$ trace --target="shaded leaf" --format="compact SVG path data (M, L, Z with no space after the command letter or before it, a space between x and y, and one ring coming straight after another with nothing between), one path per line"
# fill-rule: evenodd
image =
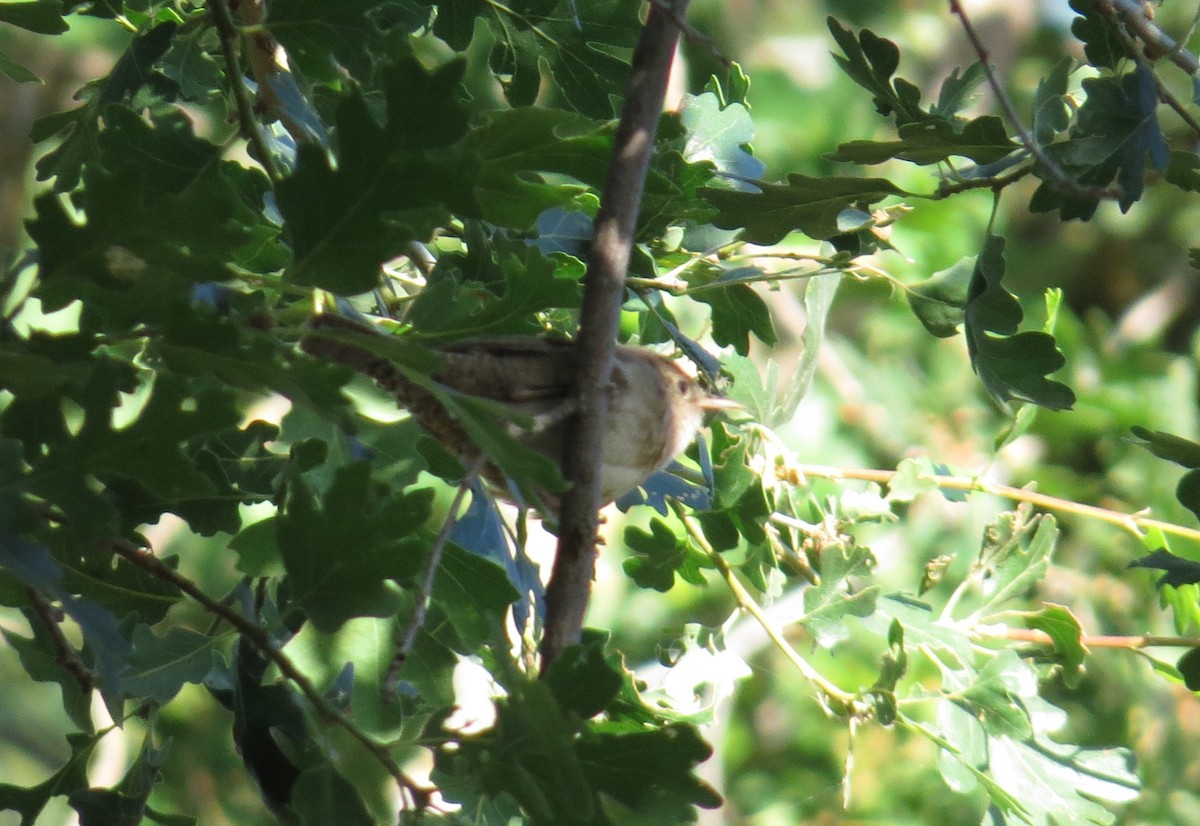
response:
M627 527L624 534L625 544L634 555L624 560L622 568L640 587L666 592L674 586L676 575L694 585L702 585L706 581L700 569L704 562L703 555L682 538L677 536L663 520L655 518L651 521L650 532L636 526Z
M1156 587L1170 586L1174 588L1200 583L1200 563L1179 557L1164 549L1159 549L1128 564L1130 568L1150 568L1164 571L1163 575L1156 582Z
M0 3L0 22L10 24L39 34L54 35L60 34L68 30L69 26L63 18L60 0L33 0L33 2L8 2Z
M699 195L719 210L712 223L724 229L743 229L742 237L749 242L762 245L776 244L792 231L798 230L815 239L829 239L844 232L838 222L841 212L857 205L874 203L886 197L906 194L888 180L879 178L816 178L793 173L788 176L788 185L756 183L760 191L756 193L731 191L705 187L697 191Z
M212 666L214 653L214 640L208 636L177 627L168 628L160 639L147 625L141 625L134 629L132 641L133 649L122 675L125 690L133 696L147 697L162 705L170 701L185 684L202 682Z
M28 788L0 782L0 811L11 810L21 815L21 826L33 826L42 811L52 798L88 788L87 765L97 741L93 734L72 733L65 735L71 751L66 763L42 782Z
M964 317L964 330L973 367L991 396L1002 405L1015 398L1056 410L1073 407L1075 396L1068 386L1045 377L1063 366L1065 359L1058 350L1054 338L1043 332L1016 332L1023 315L1018 301L1000 284L1004 274L1004 238L989 235L976 262L969 289Z
M345 295L367 292L379 282L381 264L402 253L409 242L426 237L449 219L446 203L471 202L461 173L447 152L439 152L464 134L467 116L456 97L464 66L461 61L452 61L428 73L414 58L405 58L383 73L388 118L382 125L375 120L361 91L355 89L339 100L335 118L337 134L336 165L319 146L307 144L299 148L294 172L277 186L277 196L296 259L287 276L299 284L312 285ZM411 117L414 111L423 113L420 119Z
M392 581L405 579L418 571L423 549L414 533L429 516L433 490L427 489L405 494L387 489L372 480L367 462L356 462L338 469L328 490L319 501L304 479L294 477L288 482L276 522L280 552L298 603L303 607L314 626L323 631L334 631L350 618L358 616L387 616L397 610L399 596Z
M992 163L1019 149L1020 145L1008 137L1002 120L995 116L982 116L967 122L959 131L948 121L932 121L906 124L899 128L899 140L882 142L861 140L840 144L837 151L826 156L828 160L866 164L877 164L893 158L909 161L921 165L939 163L953 156L966 157L980 164Z
M905 290L905 296L913 312L925 328L934 336L944 338L956 335L958 325L965 321L965 308L974 271L974 260L964 258L948 269L935 273L927 279L907 286Z

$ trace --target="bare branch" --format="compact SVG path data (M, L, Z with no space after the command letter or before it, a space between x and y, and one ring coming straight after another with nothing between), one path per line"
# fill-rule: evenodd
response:
M608 414L607 392L613 364L619 315L625 292L625 278L644 181L664 101L670 69L680 34L676 19L684 16L689 0L673 0L664 6L653 4L633 56L629 82L589 254L581 313L578 427L569 429L564 452L564 476L573 486L563 497L557 554L546 593L546 621L541 647L543 671L564 648L579 641L594 575L600 493L601 450Z

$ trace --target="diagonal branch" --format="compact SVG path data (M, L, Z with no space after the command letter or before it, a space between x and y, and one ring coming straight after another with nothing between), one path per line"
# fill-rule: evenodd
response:
M632 59L632 70L614 144L614 149L589 252L581 312L578 427L569 429L564 452L564 476L573 485L563 498L557 552L546 594L546 621L541 647L543 670L566 647L579 641L595 568L602 445L608 412L607 393L615 351L615 335L625 291L624 283L643 186L664 101L670 69L680 34L677 20L684 16L689 0L672 0L662 5L652 5Z
M266 630L234 609L211 598L194 582L161 561L151 552L125 540L114 539L107 544L113 552L160 580L170 583L204 607L208 612L230 624L252 645L275 664L283 676L292 682L310 703L318 715L342 728L377 760L397 784L415 811L422 812L430 806L431 790L409 777L394 759L388 746L375 740L325 697L296 664L274 644Z

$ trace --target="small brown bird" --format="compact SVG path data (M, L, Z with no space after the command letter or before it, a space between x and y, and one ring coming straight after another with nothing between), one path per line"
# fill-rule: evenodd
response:
M666 466L697 435L705 411L738 407L736 403L709 394L671 359L645 349L618 345L609 390L609 412L601 478L601 502L608 503L641 484L650 475ZM467 339L438 349L443 364L429 377L455 392L496 401L541 424L531 431L521 433L518 440L557 463L561 461L565 423L572 411L578 373L576 347L573 342L524 336ZM482 453L432 393L411 381L388 360L350 342L320 335L321 330L352 330L374 334L370 328L340 316L321 314L311 319L312 332L300 341L305 352L354 367L375 381L413 415L420 425L469 467ZM502 473L489 463L483 466L483 476L501 491L508 490ZM540 493L546 506L556 511L559 501L554 494Z

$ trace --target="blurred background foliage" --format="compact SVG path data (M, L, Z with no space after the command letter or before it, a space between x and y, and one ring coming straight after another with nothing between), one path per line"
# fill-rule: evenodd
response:
M1031 215L1026 206L1036 182L1030 179L1004 193L995 227L1007 240L1007 282L1037 326L1042 322L1042 290L1061 286L1066 300L1055 332L1068 364L1057 376L1079 395L1074 411L1039 413L1030 431L997 452L994 447L1007 422L972 375L962 339L933 339L914 323L902 297L880 279L846 280L834 307L813 387L780 436L806 463L839 467L894 468L904 457L928 457L965 475L982 475L1076 501L1192 525L1195 518L1174 499L1180 471L1130 441L1134 425L1197 438L1196 329L1200 300L1187 248L1199 245L1200 200L1171 187L1152 186L1129 215L1104 202L1090 223L1062 223L1056 214ZM977 819L978 801L948 793L935 768L936 750L927 741L868 725L854 735L824 714L809 687L763 638L734 626L724 632L753 670L724 701L708 735L717 752L700 772L728 797L727 809L700 817L751 826L875 823L956 826ZM943 1L774 3L764 0L694 0L689 20L749 74L755 150L771 181L791 172L830 176L846 169L824 158L842 142L889 135L866 94L836 69L825 19L828 14L896 41L904 57L900 72L926 90L975 58ZM1069 713L1067 741L1095 747L1125 746L1137 753L1146 788L1118 822L1190 826L1200 819L1200 708L1191 692L1160 675L1141 654L1119 650L1092 652L1081 684L1071 689L1052 677L1043 690ZM70 31L52 40L0 25L0 51L36 72L43 84L0 82L0 253L23 247L22 220L31 214L36 154L27 136L35 118L70 107L70 95L87 79L104 75L131 37L112 22L75 17ZM1171 617L1160 608L1151 573L1126 569L1146 548L1131 535L1095 520L1064 514L1059 549L1038 597L1070 607L1089 634L1172 634ZM160 809L191 812L205 825L272 823L231 747L226 715L195 685L161 712L160 729L188 747L170 751L154 801ZM649 668L680 653L680 638L722 625L735 606L725 588L678 583L668 594L631 587L619 551L603 555L590 622L619 636L630 666ZM876 575L885 592L916 590L925 564L935 556L963 552L948 578L970 561L985 526L1010 503L976 493L964 503L918 498L895 519L856 528L878 559ZM1014 3L980 1L967 4L1020 112L1029 112L1035 84L1063 54L1076 51L1066 0ZM878 255L878 265L904 282L919 280L978 252L992 211L992 194L985 190L940 202L917 202L888 238L898 252ZM66 732L56 685L29 681L12 648L0 648L0 674L8 713L0 715L0 762L8 783L35 783L64 761ZM797 289L761 287L782 341L769 353L755 341L759 363L769 354L785 375L798 356L803 319ZM852 686L874 674L878 647L852 638L835 653L802 649L833 682ZM94 757L96 786L115 781L128 751L141 745L135 719ZM225 540L167 533L161 550L219 562ZM893 161L874 171L913 191L929 191L935 184L925 169ZM718 67L707 47L685 45L688 85L697 89ZM848 500L867 489L862 482L811 480L811 497ZM1167 31L1186 31L1193 9L1169 2L1157 20ZM196 130L219 141L235 127L195 109ZM626 522L647 524L645 513L609 519L610 545L617 549ZM75 814L58 799L37 822L67 823ZM1167 112L1162 123L1171 143L1189 139ZM977 111L996 111L985 89ZM1200 555L1200 549L1176 543L1176 553ZM15 813L3 812L0 824L18 823ZM215 588L230 572L212 571ZM194 608L198 628L208 620Z

